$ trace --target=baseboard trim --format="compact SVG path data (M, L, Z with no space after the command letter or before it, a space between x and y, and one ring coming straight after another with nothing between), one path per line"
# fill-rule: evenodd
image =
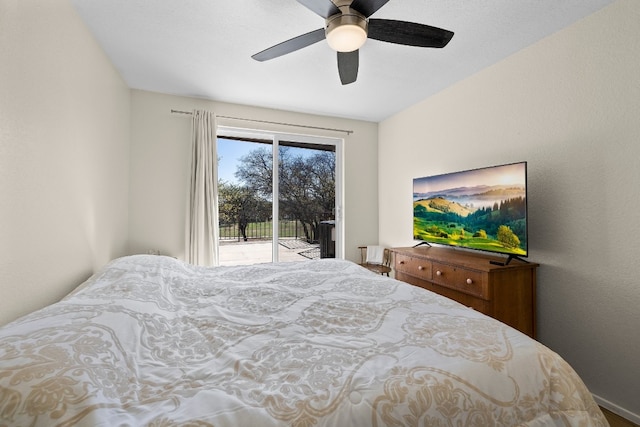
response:
M640 415L631 412L613 403L594 394L594 399L598 405L634 423L640 425Z

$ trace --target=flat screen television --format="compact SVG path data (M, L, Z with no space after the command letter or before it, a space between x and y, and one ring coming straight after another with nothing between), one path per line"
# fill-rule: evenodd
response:
M527 162L521 162L417 178L413 179L413 237L421 244L439 244L508 255L507 264L511 259L528 256L527 195Z

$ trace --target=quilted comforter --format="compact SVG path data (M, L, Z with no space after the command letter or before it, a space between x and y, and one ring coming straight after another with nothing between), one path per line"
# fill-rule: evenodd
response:
M606 421L582 381L567 363L551 350L508 326L429 291L374 274L349 261L327 260L211 268L195 267L169 257L138 255L114 260L61 301L0 328L0 426L6 426L357 426L606 426Z

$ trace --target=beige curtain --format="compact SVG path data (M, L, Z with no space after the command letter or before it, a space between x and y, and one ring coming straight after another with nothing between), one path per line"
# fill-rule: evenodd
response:
M191 148L190 182L189 187L186 226L186 237L185 260L192 264L204 266L213 266L218 265L218 203L217 180L216 129L216 119L214 113L201 110L193 110L192 117Z

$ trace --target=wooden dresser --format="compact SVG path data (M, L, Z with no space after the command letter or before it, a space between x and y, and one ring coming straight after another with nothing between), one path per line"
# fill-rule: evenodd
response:
M504 261L504 258L486 254L441 247L422 247L396 248L392 249L396 279L424 288L457 301L507 324L534 338L536 337L536 270L538 264L525 262L515 259L505 266L491 264L490 261Z

